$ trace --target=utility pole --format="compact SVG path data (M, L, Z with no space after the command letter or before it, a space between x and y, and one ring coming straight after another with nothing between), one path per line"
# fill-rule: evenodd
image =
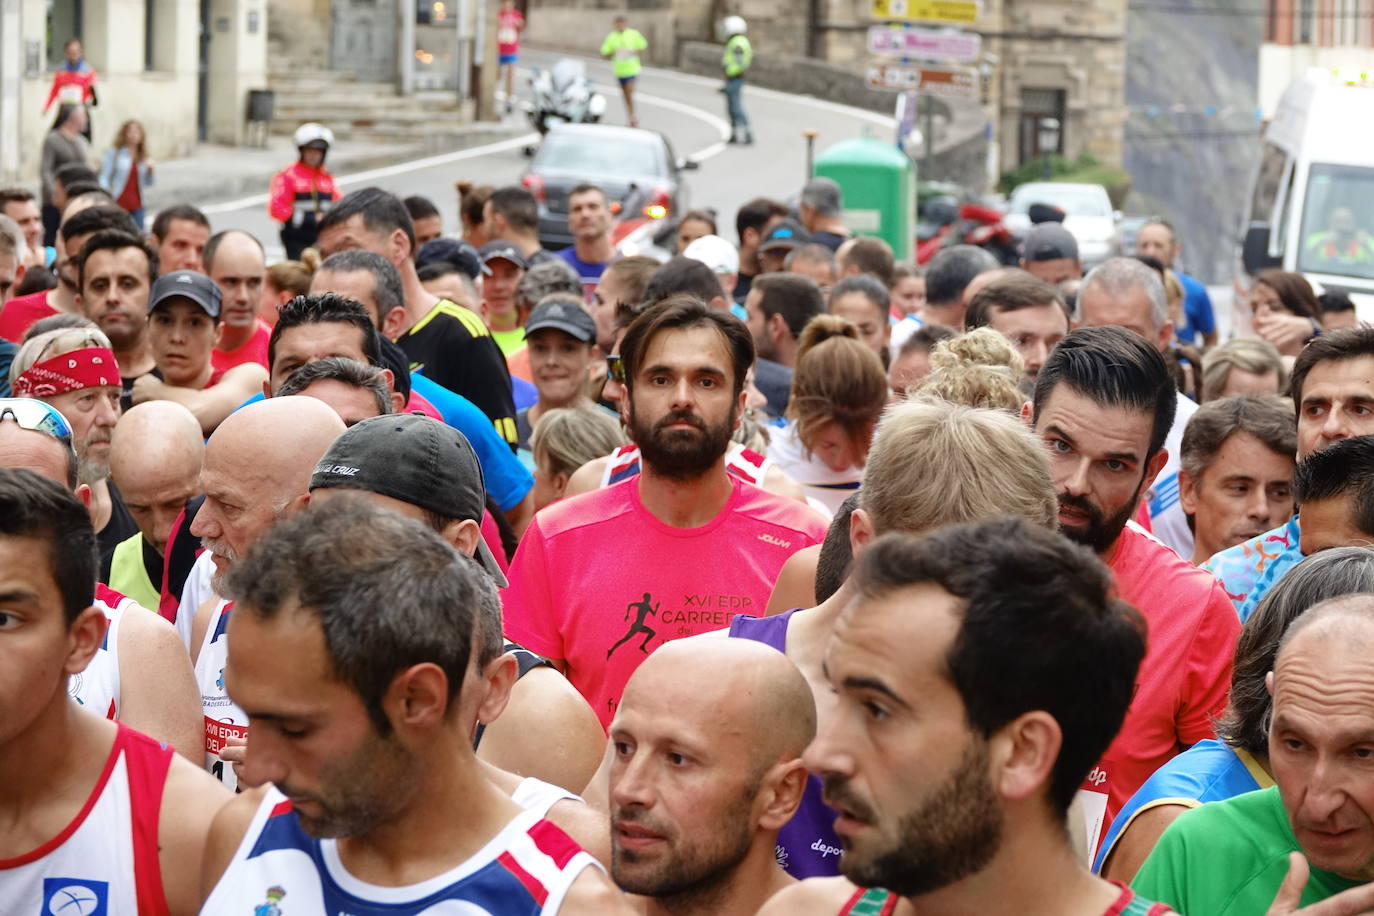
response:
M934 115L934 97L930 94L924 94L924 123L923 127L924 141L922 173L924 180L929 181L934 179L934 152L935 138Z
M21 29L21 16L22 0L0 0L0 183L9 184L19 180L21 124L21 84L25 57Z

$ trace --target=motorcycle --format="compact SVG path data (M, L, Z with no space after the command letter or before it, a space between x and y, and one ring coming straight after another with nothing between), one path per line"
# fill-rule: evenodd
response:
M587 77L584 62L572 59L561 59L549 69L535 67L529 78L532 100L526 107L530 124L543 136L552 125L560 123L596 123L606 111L606 98L597 91Z
M1003 213L995 208L975 203L962 203L953 195L940 194L932 197L922 204L917 226L917 262L922 265L927 264L941 249L958 244L966 244L982 248L994 255L1001 264L1014 266L1020 261L1017 241L1003 221Z

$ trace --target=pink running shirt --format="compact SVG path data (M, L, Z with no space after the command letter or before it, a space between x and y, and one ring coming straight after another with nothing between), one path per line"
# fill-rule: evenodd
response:
M800 549L823 541L826 523L805 505L731 478L732 492L724 509L709 524L693 529L674 528L661 522L641 505L637 477L551 505L539 513L527 530L509 571L510 586L503 596L507 637L534 652L566 661L569 680L589 702L604 726L609 725L625 684L639 663L664 642L726 627L737 613L762 615L775 580L785 560Z
M497 30L498 54L502 56L509 56L518 54L520 39L520 35L525 23L523 14L517 10L499 12L497 18Z
M1233 606L1217 579L1180 558L1175 552L1130 521L1122 534L1110 565L1120 597L1141 612L1148 625L1147 649L1137 677L1136 690L1122 728L1079 792L1088 828L1089 855L1094 856L1102 834L1124 804L1159 767L1193 744L1215 736L1212 719L1226 707L1240 622Z

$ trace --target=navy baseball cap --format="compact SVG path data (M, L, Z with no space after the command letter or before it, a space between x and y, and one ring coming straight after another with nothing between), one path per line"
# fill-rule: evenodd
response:
M759 251L780 248L792 249L810 242L810 236L798 221L785 219L779 222L766 233L758 247Z
M415 258L416 268L420 269L432 264L447 263L474 280L481 274L490 274L490 269L486 267L476 247L465 241L441 237L429 241L420 247Z
M178 270L163 275L156 280L152 288L147 309L149 315L161 304L173 298L182 297L189 300L202 309L211 317L218 320L221 314L221 294L216 284L207 276L199 272L188 270Z
M505 259L524 269L530 266L520 249L512 243L504 241L492 241L483 246L479 251L483 265L497 259Z

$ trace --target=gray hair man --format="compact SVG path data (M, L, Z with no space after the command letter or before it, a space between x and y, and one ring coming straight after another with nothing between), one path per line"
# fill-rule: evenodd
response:
M1079 323L1081 327L1119 326L1141 336L1163 355L1173 343L1174 329L1168 314L1166 294L1158 273L1135 258L1110 258L1091 271L1083 281L1077 300ZM1199 406L1181 393L1177 393L1174 423L1164 441L1166 461L1145 497L1153 535L1183 557L1191 558L1194 551L1194 537L1179 499L1179 458L1184 430Z
M842 221L843 195L839 184L831 178L817 176L806 183L801 192L799 204L799 214L800 222L810 235L811 242L823 245L833 252L852 234Z

